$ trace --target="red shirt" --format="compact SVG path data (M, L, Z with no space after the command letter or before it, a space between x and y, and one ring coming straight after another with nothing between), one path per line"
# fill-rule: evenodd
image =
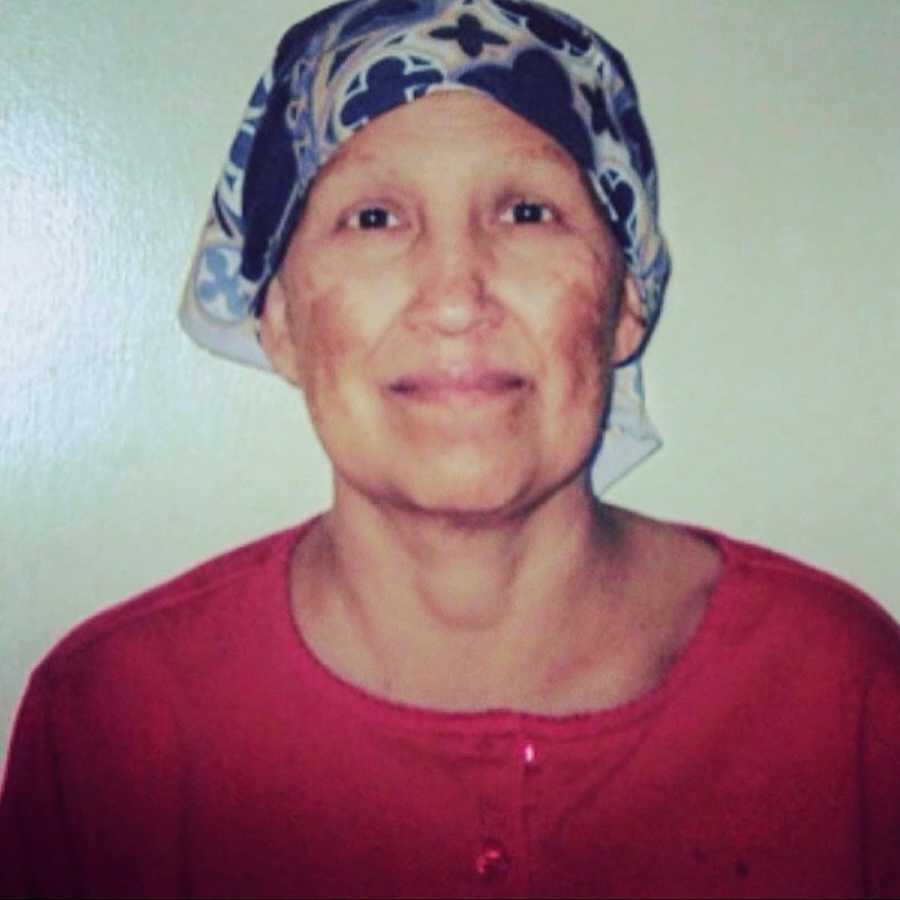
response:
M231 552L85 623L64 639L35 671L18 716L0 809L0 894L93 897L379 896L503 897L514 896L897 896L900 892L900 633L885 613L847 584L773 553L702 531L722 552L725 565L702 624L661 685L625 706L583 715L548 717L505 711L450 715L387 703L340 680L317 663L294 628L289 599L287 563L303 528L280 533Z

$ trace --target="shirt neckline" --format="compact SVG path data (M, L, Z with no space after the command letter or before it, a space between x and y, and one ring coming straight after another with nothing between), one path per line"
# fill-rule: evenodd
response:
M712 543L722 557L722 564L701 621L662 679L653 687L634 698L616 706L557 715L503 708L466 711L450 711L399 702L378 695L336 674L315 655L295 622L292 612L290 569L294 550L321 517L316 517L287 532L280 551L273 559L273 574L279 585L277 596L279 631L286 655L292 658L297 677L302 680L305 689L324 702L383 729L408 733L452 734L477 736L527 733L536 737L571 739L624 729L646 718L667 701L716 648L718 636L728 625L730 605L726 602L730 584L739 568L739 547L723 534L693 525L679 524L674 526Z

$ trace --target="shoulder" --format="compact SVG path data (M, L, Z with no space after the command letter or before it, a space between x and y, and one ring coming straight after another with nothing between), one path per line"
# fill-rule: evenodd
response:
M734 587L750 594L757 590L768 596L777 597L787 612L802 612L816 619L883 635L891 642L900 639L900 626L874 599L850 583L828 572L774 550L699 528L689 528L693 533L715 543L725 559L726 573L734 579Z
M223 718L240 707L253 728L260 727L258 711L275 707L293 670L290 650L295 644L288 603L287 575L291 553L307 527L300 526L265 537L207 561L173 579L98 614L73 629L50 652L32 674L17 717L10 759L34 756L45 751L63 761L72 784L115 778L115 772L128 780L143 766L159 773L163 759L177 760L193 735L217 734Z
M787 718L815 734L814 751L823 759L828 741L858 740L868 779L882 799L875 802L896 804L897 775L900 770L900 625L874 599L841 578L778 552L703 529L689 529L717 544L726 561L718 593L718 622L728 658L750 678L765 676L772 708L779 707Z
M724 631L737 641L743 636L752 636L756 643L774 653L782 654L789 665L807 665L816 660L836 678L841 671L858 676L884 669L900 674L900 626L874 599L841 578L779 552L706 529L684 526L686 531L716 546L723 558L722 571L713 595L713 603L721 605L719 620Z
M97 614L75 627L56 644L34 672L33 681L48 684L77 676L80 671L109 674L111 665L133 673L142 662L154 659L162 665L167 654L183 654L187 648L208 642L213 628L218 633L229 621L234 631L253 614L253 608L284 585L291 552L307 527L308 523L269 535L210 559L163 583Z
M699 611L695 618L726 652L751 657L761 664L783 667L821 662L822 667L859 673L882 667L900 672L900 626L876 601L851 584L831 574L779 552L707 528L663 522L628 513L624 518L641 536L635 570L653 570L656 581L669 593L678 585L678 595L695 598L689 608Z

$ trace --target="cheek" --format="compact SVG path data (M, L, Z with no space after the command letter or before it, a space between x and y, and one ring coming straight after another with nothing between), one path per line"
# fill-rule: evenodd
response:
M301 343L305 366L311 378L324 378L331 380L336 372L346 365L347 359L353 356L361 344L361 336L338 291L310 296L310 304L303 326L303 338Z
M346 260L337 266L322 258L317 261L314 274L299 271L293 285L292 325L307 402L314 417L327 405L331 411L349 407L353 401L348 390L364 371L368 361L377 347L389 320L389 310L373 290L373 279L347 272Z
M602 324L596 312L596 298L593 304L585 297L584 305L580 304L579 315L571 315L555 336L554 354L560 381L559 388L562 402L567 405L574 404L588 412L591 418L598 414L604 392L605 376L609 354L605 344Z
M339 294L320 294L310 298L310 306L306 313L302 334L296 342L302 375L301 385L310 418L321 439L327 446L329 442L327 435L353 414L353 395L347 392L347 376L353 369L361 355L362 343L353 323L342 314L343 306Z
M302 384L309 398L315 395L317 385L337 368L341 359L351 352L354 343L352 322L348 320L343 288L335 266L318 264L313 271L291 259L288 284L290 328L302 377Z
M331 259L328 253L320 253L315 243L311 243L300 258L289 258L289 290L291 318L294 342L301 352L308 354L315 349L339 345L340 321L342 314L344 284L337 260ZM304 263L309 258L317 260L314 267Z
M298 342L303 377L302 386L309 414L320 434L326 423L325 418L332 422L342 418L351 403L351 398L345 397L346 377L360 355L361 341L352 324L341 312L340 297L320 295L314 298L306 319L302 342Z
M611 294L608 269L591 258L575 260L548 268L548 277L555 288L552 293L552 314L547 317L547 344L551 349L553 361L565 382L566 400L577 395L583 403L585 390L602 391L612 349L612 322L615 306Z

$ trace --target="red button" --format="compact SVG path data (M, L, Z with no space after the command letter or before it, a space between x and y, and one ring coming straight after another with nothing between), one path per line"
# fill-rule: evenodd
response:
M476 859L475 866L477 872L481 878L487 881L492 881L503 877L510 867L510 861L504 846L497 841L491 840L485 840L481 852Z
M522 752L524 765L528 769L536 768L537 764L537 756L535 747L533 743L529 742L523 746Z

